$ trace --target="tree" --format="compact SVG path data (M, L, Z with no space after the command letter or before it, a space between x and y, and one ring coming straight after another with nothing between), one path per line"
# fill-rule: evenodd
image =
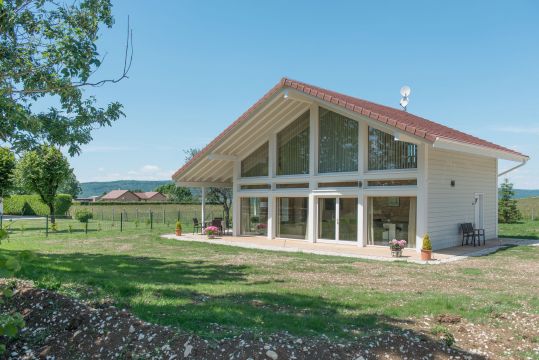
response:
M17 165L17 171L25 189L38 194L43 202L48 206L51 218L51 223L55 224L55 198L59 188L69 175L70 169L69 163L65 156L55 147L47 145L43 145L35 150L26 152Z
M226 226L229 226L230 222L230 210L232 206L233 195L232 188L223 188L212 187L208 188L207 197L208 202L213 203L222 204L225 215ZM188 148L190 149L184 150L186 163L189 161L201 150L196 148Z
M66 178L61 184L58 189L58 193L63 194L68 194L75 198L79 195L82 191L80 184L76 177L72 168L71 168Z
M92 139L91 133L95 128L109 126L123 115L121 103L113 102L101 108L93 96L84 96L84 89L117 82L127 77L132 62L132 31L128 28L123 71L117 78L98 80L92 80L102 61L102 57L98 51L96 45L102 27L112 27L114 20L111 13L112 6L109 0L84 0L69 2L49 0L0 0L0 141L9 144L17 153L37 148L40 144L50 144L60 147L66 147L71 156L80 152L80 145L89 143ZM43 109L44 105L50 105L47 111L37 111L33 109Z
M521 213L517 206L517 202L514 198L515 193L513 189L513 184L508 181L506 178L501 185L499 196L498 213L498 221L501 223L514 223L520 220L522 217Z
M179 187L172 183L161 185L154 190L163 194L171 201L185 203L189 203L193 201L191 192L188 188L184 187Z
M9 149L4 147L0 147L0 200L5 193L6 195L8 191L13 185L14 181L15 157L13 153Z

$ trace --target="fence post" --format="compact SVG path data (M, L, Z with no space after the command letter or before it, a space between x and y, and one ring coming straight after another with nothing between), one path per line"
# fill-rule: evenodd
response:
M166 216L166 211L164 207L163 208L163 224L166 224L165 218Z
M115 220L115 210L116 209L112 208L112 220L113 224Z
M180 210L178 207L177 216L177 221L180 221Z
M124 231L123 230L123 211L120 215L120 232Z
M153 213L150 209L150 229L153 230Z
M139 210L137 207L136 212L136 219L138 223L139 220Z
M87 236L88 232L88 224L89 220L88 219L85 223L85 233Z
M46 215L46 228L45 226L46 237L48 237L48 227L49 219L49 215Z

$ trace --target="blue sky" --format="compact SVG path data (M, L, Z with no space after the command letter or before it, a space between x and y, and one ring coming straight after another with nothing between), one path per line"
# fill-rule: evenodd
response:
M382 2L336 1L161 1L158 6L148 1L116 0L114 8L116 23L112 30L103 29L99 47L106 59L96 78L113 76L121 71L127 19L129 14L134 34L134 60L129 79L118 84L87 90L103 103L116 99L124 104L126 116L111 127L95 131L93 143L84 147L81 155L70 160L80 181L98 181L124 179L167 179L184 161L183 149L204 146L284 76L387 105L398 107L400 86L407 84L412 88L409 111L416 114L528 154L533 158L525 167L513 173L510 178L518 188L539 188L539 102L539 1L386 1Z

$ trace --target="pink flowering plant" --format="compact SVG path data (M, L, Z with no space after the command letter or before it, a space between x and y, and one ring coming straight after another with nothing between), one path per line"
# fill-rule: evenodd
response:
M218 234L219 228L215 226L209 226L204 229L204 233L207 235L214 235Z
M263 223L260 223L256 225L256 227L258 230L262 230L267 228L267 225Z
M405 248L407 243L406 240L400 240L394 239L388 242L391 250L396 251L397 251L401 250Z

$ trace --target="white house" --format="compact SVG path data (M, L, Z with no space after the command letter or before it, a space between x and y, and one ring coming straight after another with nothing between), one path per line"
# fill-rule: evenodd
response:
M350 243L365 246L387 245L389 239L406 239L410 247L420 249L422 236L429 233L435 250L460 244L459 223L470 222L485 230L487 239L497 237L497 189L498 159L514 161L520 166L528 160L528 156L400 110L366 101L284 78L256 103L172 176L178 186L201 187L203 196L205 187L233 187L233 232L235 236L263 235L269 238L298 238L313 242Z

